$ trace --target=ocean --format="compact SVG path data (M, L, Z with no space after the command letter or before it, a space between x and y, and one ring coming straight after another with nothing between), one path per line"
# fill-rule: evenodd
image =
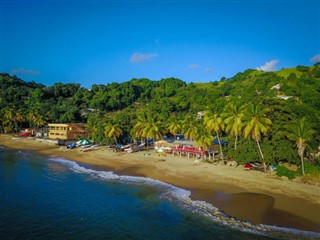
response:
M253 239L257 240L270 239L320 239L320 233L309 232L263 225L257 225L231 218L212 205L205 202L191 199L189 191L169 184L147 178L128 176L120 176L112 172L98 170L91 166L79 164L70 160L54 157L38 155L30 151L22 151L6 149L0 146L0 239L80 239L193 239Z

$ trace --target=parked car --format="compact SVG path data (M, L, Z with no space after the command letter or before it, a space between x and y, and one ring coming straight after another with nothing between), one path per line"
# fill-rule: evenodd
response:
M32 137L32 136L31 132L22 132L21 135L21 137Z
M65 146L67 141L65 140L58 140L58 141L57 145L60 146Z
M67 149L71 149L76 148L76 143L73 142L67 145Z

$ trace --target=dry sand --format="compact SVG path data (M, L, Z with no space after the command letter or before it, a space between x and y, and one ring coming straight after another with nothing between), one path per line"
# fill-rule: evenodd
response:
M143 152L131 153L116 153L109 151L104 147L98 150L89 152L82 152L78 149L68 150L64 147L59 147L45 142L41 142L31 139L25 139L13 140L12 136L0 135L0 144L9 148L29 150L42 154L58 156L81 163L88 164L95 168L113 171L118 174L123 175L143 176L169 183L179 187L191 190L193 198L208 201L230 215L240 219L254 222L320 232L320 186L312 185L277 177L272 173L266 173L244 170L242 166L234 167L204 163L194 164L195 159L169 155L159 157L155 151L149 150L150 155L146 156Z

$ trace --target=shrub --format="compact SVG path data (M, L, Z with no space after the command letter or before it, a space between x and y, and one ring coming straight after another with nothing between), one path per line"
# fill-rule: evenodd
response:
M276 175L280 177L284 176L291 180L294 179L297 175L298 177L298 173L294 171L288 169L286 166L282 165L278 165L276 169Z
M304 168L306 174L315 175L320 174L320 165L316 164L318 165L315 165L309 162L305 162L304 167ZM298 170L300 172L302 172L301 167L301 165Z
M300 65L295 68L300 72L308 72L309 71L309 67L305 66L300 66Z

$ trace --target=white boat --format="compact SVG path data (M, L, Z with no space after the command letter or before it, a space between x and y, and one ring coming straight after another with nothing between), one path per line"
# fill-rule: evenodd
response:
M88 147L86 147L81 149L80 151L85 152L96 150L100 149L100 146L96 145L92 145Z

